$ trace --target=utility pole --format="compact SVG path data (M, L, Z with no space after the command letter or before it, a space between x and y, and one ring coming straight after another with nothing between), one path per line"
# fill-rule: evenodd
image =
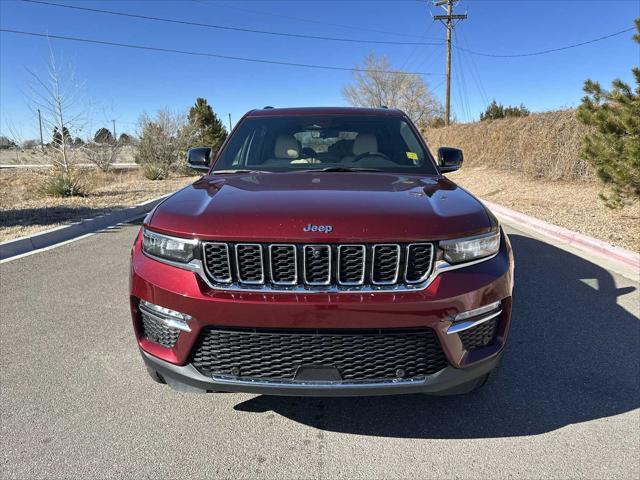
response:
M42 152L44 152L43 134L42 131L42 124L41 113L40 109L37 109L38 112L39 124L40 135L41 147Z
M113 124L113 136L115 142L117 139L116 134L115 119L112 120Z
M231 132L232 128L232 124L231 115L232 114L228 113L229 125L229 132Z
M446 62L446 93L445 116L445 125L450 125L450 98L451 76L451 42L452 32L456 22L467 18L467 14L454 14L453 12L455 7L459 0L438 0L433 3L434 6L441 6L446 10L447 14L445 15L433 15L433 19L441 21L447 30L446 45L447 45Z

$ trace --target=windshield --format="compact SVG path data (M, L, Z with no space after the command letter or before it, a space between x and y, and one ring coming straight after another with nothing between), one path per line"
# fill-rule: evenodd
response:
M245 119L234 132L229 142L214 165L213 171L249 170L254 171L279 172L306 170L349 171L377 171L434 175L438 174L429 155L422 147L409 125L400 117L354 116L294 116L290 117L261 117Z

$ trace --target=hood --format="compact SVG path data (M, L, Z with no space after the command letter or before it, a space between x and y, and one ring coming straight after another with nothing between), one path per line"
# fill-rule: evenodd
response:
M490 220L482 204L473 196L444 177L425 177L394 174L361 172L293 172L289 173L244 174L217 176L206 176L174 194L158 206L149 223L153 229L171 234L214 240L276 242L368 242L433 240L453 238L481 233L490 230ZM326 228L314 230L313 226Z

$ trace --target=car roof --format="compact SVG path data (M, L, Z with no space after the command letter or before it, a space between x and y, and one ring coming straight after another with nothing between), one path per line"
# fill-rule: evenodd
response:
M279 108L265 107L267 108L253 110L247 113L247 117L303 116L316 115L350 115L359 116L363 115L372 116L396 116L401 117L405 115L402 111L397 109L379 108L345 107L306 107L284 108Z

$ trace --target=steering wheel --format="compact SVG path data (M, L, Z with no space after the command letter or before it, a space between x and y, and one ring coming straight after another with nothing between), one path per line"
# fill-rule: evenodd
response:
M381 152L365 152L355 156L352 162L357 162L366 157L380 157L388 161L392 161L391 160L388 156Z

